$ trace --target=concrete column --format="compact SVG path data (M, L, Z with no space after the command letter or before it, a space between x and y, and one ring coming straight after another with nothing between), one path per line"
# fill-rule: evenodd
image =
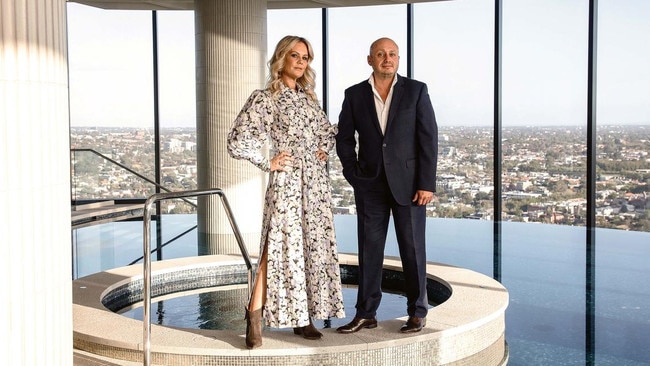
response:
M249 252L258 253L266 175L247 161L240 161L230 158L226 149L226 138L233 121L251 92L264 86L266 71L266 0L195 0L197 103L197 144L198 188L220 188L225 192ZM240 253L229 223L217 196L200 199L198 212L199 254L209 254Z
M0 0L0 234L0 292L2 296L0 303L0 365L73 365L72 333L70 179L68 91L65 0Z

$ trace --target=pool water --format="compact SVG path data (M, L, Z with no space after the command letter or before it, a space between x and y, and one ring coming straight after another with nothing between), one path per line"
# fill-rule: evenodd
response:
M182 294L159 301L152 300L150 315L151 324L156 324L175 327L197 329L224 330L232 330L245 331L246 325L244 318L244 306L247 302L247 285L238 285L219 288L202 289L206 292ZM381 321L406 316L406 297L400 294L383 292L382 301L377 313L377 319ZM334 328L344 325L354 317L357 287L347 286L342 289L346 314L346 319L333 318L328 321L320 320L315 320L314 323L317 328ZM141 305L119 313L124 316L141 321L143 317L143 309Z

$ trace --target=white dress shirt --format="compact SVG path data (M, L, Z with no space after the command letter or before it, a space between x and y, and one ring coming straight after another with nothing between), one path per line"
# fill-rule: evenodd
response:
M382 134L385 134L385 130L388 117L389 113L389 110L393 94L394 85L396 84L397 80L397 76L395 75L392 83L387 97L384 102L375 87L373 74L372 73L368 81L372 88L377 116L380 123Z

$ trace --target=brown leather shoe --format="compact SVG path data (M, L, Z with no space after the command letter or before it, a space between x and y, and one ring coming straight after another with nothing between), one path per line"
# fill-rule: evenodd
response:
M303 338L311 340L317 340L322 338L322 333L315 327L310 318L308 326L301 327L297 327L293 328L294 334L303 336Z
M367 319L364 318L354 317L354 319L349 323L341 327L337 328L337 332L347 334L356 332L364 328L372 329L377 327L377 321L375 317Z
M426 318L421 318L413 316L409 316L408 320L407 321L404 326L401 327L400 332L403 333L412 333L421 331L422 329L426 324Z

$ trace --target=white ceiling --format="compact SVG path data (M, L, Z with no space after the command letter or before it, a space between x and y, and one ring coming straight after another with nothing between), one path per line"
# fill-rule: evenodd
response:
M105 9L138 10L193 10L194 6L194 0L68 0L68 2L74 2ZM338 0L267 0L267 9L274 9L322 8L361 6L402 4L423 2L444 1L448 0L409 0L405 1L391 0L352 0L348 1Z

